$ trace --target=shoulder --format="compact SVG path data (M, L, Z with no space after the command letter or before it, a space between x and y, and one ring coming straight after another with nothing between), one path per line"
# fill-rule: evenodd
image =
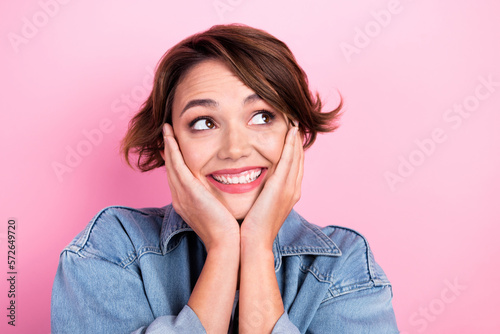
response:
M342 226L330 225L323 227L313 224L300 217L301 223L315 234L320 236L327 243L331 243L331 247L335 247L337 251L322 255L303 256L302 265L304 266L322 281L330 282L330 291L332 297L355 291L378 286L390 285L388 278L376 261L367 239L360 233L352 229Z
M122 206L110 206L103 209L94 216L83 231L78 234L73 240L63 251L75 253L81 257L96 257L116 264L125 267L129 265L145 252L156 252L161 253L160 242L160 236L165 208L150 208L138 209Z
M377 284L389 283L387 277L381 268L377 263L368 241L362 234L352 229L346 227L331 225L324 227L321 229L337 246L341 250L341 255L338 259L338 265L351 268L366 280L371 281Z

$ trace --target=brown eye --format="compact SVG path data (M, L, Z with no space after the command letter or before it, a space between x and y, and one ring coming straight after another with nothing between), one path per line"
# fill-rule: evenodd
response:
M197 120L190 126L195 130L207 130L215 128L215 123L210 119L206 118L202 118Z
M271 122L273 118L273 117L269 112L265 111L261 112L260 112L253 116L250 122L250 124L267 124Z
M209 120L206 120L205 123L207 128L211 129L215 126L213 122Z

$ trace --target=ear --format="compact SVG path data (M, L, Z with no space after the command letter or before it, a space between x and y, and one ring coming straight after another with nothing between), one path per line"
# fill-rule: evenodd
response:
M295 119L291 118L287 116L286 115L286 119L288 128L294 127L298 125L298 121Z

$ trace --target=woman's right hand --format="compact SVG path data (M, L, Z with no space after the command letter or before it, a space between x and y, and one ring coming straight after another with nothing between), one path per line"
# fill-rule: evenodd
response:
M237 221L221 202L213 196L207 188L194 176L185 163L174 135L172 127L165 123L163 128L165 149L163 157L165 161L169 185L172 196L172 205L176 211L195 232L205 245L207 252L207 257L205 263L188 302L188 306L194 311L207 333L226 333L228 328L238 280L240 241L239 225Z
M168 181L172 197L172 204L175 210L203 241L208 252L213 247L229 244L239 244L239 225L237 221L221 202L212 195L209 191L191 172L185 163L174 135L173 130L170 124L165 123L163 128L164 142L164 157Z

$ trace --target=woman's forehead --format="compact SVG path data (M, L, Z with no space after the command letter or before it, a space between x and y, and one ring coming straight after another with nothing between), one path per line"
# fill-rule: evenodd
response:
M219 61L208 60L196 65L188 71L179 83L175 91L174 100L174 109L181 108L182 111L191 100L202 99L211 99L217 102L229 99L239 99L245 102L254 102L261 99L253 90L248 87L225 65Z
M181 79L178 85L178 90L195 89L201 87L209 87L226 83L234 84L238 81L238 84L246 87L239 77L222 62L217 60L206 60L191 67Z

